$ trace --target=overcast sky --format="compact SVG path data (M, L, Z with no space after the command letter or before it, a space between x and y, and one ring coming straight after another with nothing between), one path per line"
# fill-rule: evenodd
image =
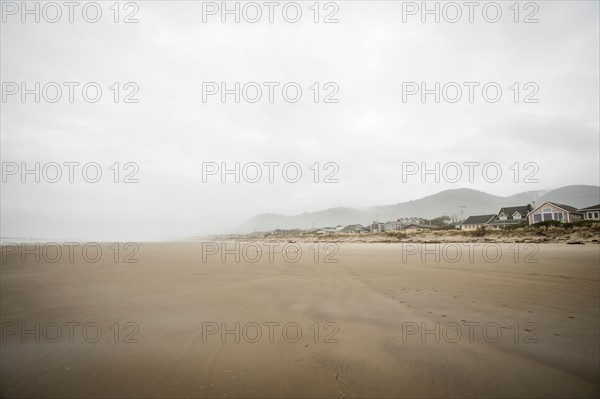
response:
M420 12L407 3L386 1L342 1L320 6L317 24L311 2L298 2L303 14L296 24L285 20L281 1L269 23L268 7L259 2L263 15L256 24L244 20L255 18L256 8L248 7L237 24L231 14L223 24L219 11L199 1L121 3L117 24L110 2L101 2L102 15L97 23L87 22L82 15L83 1L69 23L68 8L62 5L62 18L53 24L57 11L40 3L40 23L30 14L21 22L21 2L2 2L1 51L1 155L3 166L1 221L2 237L41 237L51 239L109 240L158 240L227 232L257 214L269 212L290 215L340 206L355 207L391 204L419 198L447 189L467 187L502 196L575 184L599 184L599 2L539 1L526 10L522 2L516 24L512 2L498 2L503 13L496 24L483 19L484 1L473 13L474 23L469 22L468 8L461 5L462 17L454 24L456 10L440 2L440 23L431 14L423 24ZM419 164L479 162L500 164L503 177L493 184L494 172L484 177L479 166L471 183L465 175L455 183L417 175L402 177L403 161ZM279 162L271 184L266 165L259 183L222 181L219 173L202 180L203 161L221 164ZM262 88L262 97L255 104L228 94L223 104L219 93L203 98L203 82L226 83L229 89L256 81ZM31 174L23 184L20 169L13 174L12 167L24 163L33 170L35 162L62 164L62 178L56 183L47 182L56 174L49 165L37 184ZM402 98L424 81L429 89L456 81L464 90L456 104L445 100L455 97L455 86L450 85L438 104L431 93L422 103L420 93ZM80 166L93 162L101 166L102 176L96 184L83 180ZM284 180L281 166L292 161L301 166L302 178L295 184ZM96 104L83 99L82 86L95 81L103 93ZM281 87L293 81L303 90L298 102L286 102ZM494 82L488 93L492 101L496 84L503 90L498 102L486 102L481 87ZM22 82L31 90L40 81L40 103L30 93L21 101ZM80 162L70 184L64 162ZM273 104L264 82L276 82ZM49 81L62 86L62 97L54 104L55 88ZM65 82L77 82L72 103ZM286 19L295 19L295 5L286 7ZM475 82L473 103L464 82ZM119 162L119 183L114 183L114 163ZM256 97L255 87L247 86L246 98ZM493 21L496 8L489 6L486 17ZM314 163L319 162L318 184L314 180ZM92 5L85 16L92 21L96 14ZM515 184L514 163L518 161L520 173ZM123 183L130 171L137 183ZM338 183L323 183L329 173ZM122 102L128 93L137 103ZM122 23L127 15L138 23ZM338 23L322 23L326 16ZM287 88L291 100L296 89ZM313 100L318 85L319 102ZM526 17L540 22L523 23ZM118 85L119 100L113 100Z

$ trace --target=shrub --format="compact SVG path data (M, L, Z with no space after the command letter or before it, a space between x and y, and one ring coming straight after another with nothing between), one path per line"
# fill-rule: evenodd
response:
M455 225L451 224L446 224L442 226L440 226L435 230L456 230L456 229Z
M389 237L393 237L403 239L401 238L406 238L406 234L400 231L387 231L386 230L385 235Z
M486 235L487 233L485 226L480 226L475 230L471 232L472 236L477 237L481 237Z
M522 222L517 224L511 225L505 227L506 230L513 230L520 229L526 227L527 227L528 223L525 221Z
M535 228L543 228L548 229L548 227L554 227L561 226L562 223L558 221L554 220L550 220L548 221L544 221L536 223L532 225L531 226Z
M584 220L586 221L581 221L573 223L574 226L581 227L596 227L600 226L600 224L598 221L588 220Z

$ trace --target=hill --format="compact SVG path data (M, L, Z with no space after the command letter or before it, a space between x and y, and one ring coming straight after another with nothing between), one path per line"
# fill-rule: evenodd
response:
M436 194L419 199L392 205L375 206L366 208L332 208L316 212L304 213L298 215L288 216L273 214L263 214L255 216L237 228L235 233L248 233L254 231L268 231L278 228L284 229L320 227L352 224L359 223L365 225L376 219L383 222L396 219L400 217L409 217L414 216L426 218L432 218L444 215L460 217L467 217L471 215L495 213L502 207L525 205L530 203L535 205L545 201L551 201L579 207L594 205L600 203L600 186L573 185L547 191L528 191L505 197L492 195L481 191L465 188L446 190Z

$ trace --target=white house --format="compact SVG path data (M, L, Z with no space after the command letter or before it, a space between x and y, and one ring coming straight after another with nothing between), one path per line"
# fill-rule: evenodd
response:
M336 228L334 227L326 227L319 229L317 232L317 234L332 234L337 232Z
M487 226L491 223L496 219L496 215L492 214L490 215L481 215L471 216L466 219L461 225L461 230L466 231L475 230L483 226Z
M362 226L363 225L357 224L352 224L354 225L349 225L340 230L341 233L350 234L362 234L366 232L369 232L369 229Z
M600 221L600 204L584 208L578 210L578 212L582 213L584 220L591 220Z
M396 231L401 229L402 227L402 226L401 222L397 221L390 221L385 223L384 228L385 231Z
M380 233L384 231L385 231L385 224L381 222L373 221L374 222L370 225L370 229L371 233Z

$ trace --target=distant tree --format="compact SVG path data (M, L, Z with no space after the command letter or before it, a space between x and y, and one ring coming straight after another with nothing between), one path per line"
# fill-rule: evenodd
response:
M447 225L451 220L450 216L448 216L444 215L444 216L437 217L431 220L431 224L436 226L443 227Z

